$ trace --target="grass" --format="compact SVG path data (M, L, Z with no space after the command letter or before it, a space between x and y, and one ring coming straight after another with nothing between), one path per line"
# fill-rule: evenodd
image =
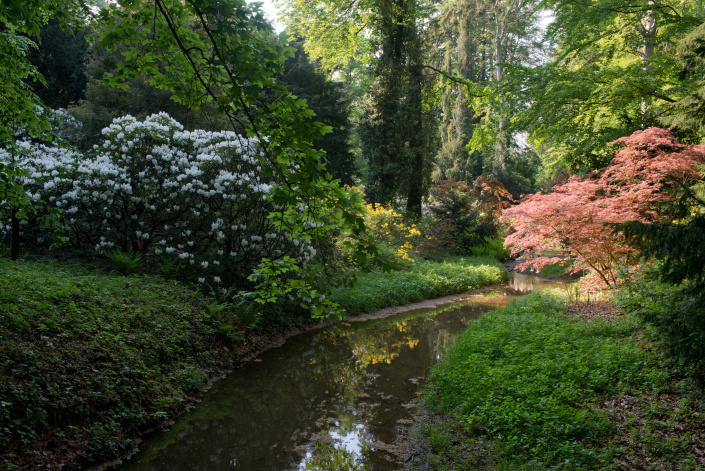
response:
M554 263L556 264L551 264L544 267L542 269L540 272L540 275L547 278L561 278L565 276L565 272L569 267L565 265L558 263Z
M158 425L182 410L189 397L198 393L212 376L233 365L237 349L243 342L243 329L237 313L177 283L150 276L123 276L102 273L79 263L23 260L15 262L0 257L0 379L0 457L7 470L19 465L30 469L68 461L78 467L114 458L131 446L130 438L147 428Z
M705 431L700 410L683 406L687 398L673 399L672 393L679 387L669 377L665 358L644 336L637 323L623 316L608 320L594 318L589 322L568 317L562 302L552 295L531 294L470 324L431 376L424 403L426 417L417 432L423 453L412 469L471 470L622 469L620 463L628 463L636 469L702 469L695 459L697 447L705 443Z
M511 250L504 248L504 238L492 238L487 240L486 245L477 246L470 249L473 256L484 256L493 257L499 260L505 260L510 256Z
M496 259L489 257L452 257L440 262L420 260L412 264L406 265L403 270L387 272L372 271L362 273L352 288L337 288L332 291L330 298L341 305L349 313L372 312L385 307L400 305L467 291L506 280L506 270Z

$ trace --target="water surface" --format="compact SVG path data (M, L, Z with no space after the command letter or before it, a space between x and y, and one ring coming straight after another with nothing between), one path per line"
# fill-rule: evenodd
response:
M118 470L190 471L241 470L245 471L320 470L401 470L406 458L400 445L409 429L415 410L414 402L432 366L470 321L485 312L503 306L513 297L532 290L539 284L551 286L527 275L512 274L509 285L489 294L437 308L404 312L387 318L360 322L341 323L325 329L305 333L288 340L283 346L264 353L216 384L193 410L178 419L172 428L147 440L139 447L143 450Z

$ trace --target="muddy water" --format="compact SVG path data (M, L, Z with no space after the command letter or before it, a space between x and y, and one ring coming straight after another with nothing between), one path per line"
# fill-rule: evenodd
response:
M413 419L414 402L431 367L470 321L485 312L505 305L511 298L532 290L543 282L529 276L513 274L508 286L483 296L433 309L409 311L382 319L338 324L332 327L303 334L287 341L284 346L264 353L255 361L247 364L216 385L192 411L178 419L171 429L144 442L139 453L118 470L208 471L215 470L368 470L381 471L402 469L406 458L399 444L404 438Z

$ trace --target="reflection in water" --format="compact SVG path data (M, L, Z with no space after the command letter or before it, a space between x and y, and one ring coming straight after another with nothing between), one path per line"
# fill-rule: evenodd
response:
M365 427L361 424L357 424L355 432L341 434L339 430L331 429L323 437L313 441L313 445L309 446L306 455L299 466L298 471L370 471L370 464L364 461L364 456L370 452L370 442L363 436Z
M540 284L542 289L555 288L563 285L563 283L557 282L550 282L544 281L533 275L524 274L515 272L510 272L510 277L508 283L510 288L520 293L527 293L533 291Z
M145 441L140 452L119 470L124 471L141 470L200 471L220 470L381 471L402 469L403 458L398 444L407 431L413 415L413 403L431 367L471 320L489 310L499 308L518 292L524 292L533 284L515 275L511 287L500 292L430 310L409 311L384 319L349 324L341 324L319 331L306 333L289 340L283 347L261 354L261 361L247 364L216 385L191 412L178 419L170 430Z

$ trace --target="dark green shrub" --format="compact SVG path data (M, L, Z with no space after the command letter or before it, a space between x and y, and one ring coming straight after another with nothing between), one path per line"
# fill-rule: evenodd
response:
M479 177L471 187L465 183L453 180L439 181L431 187L432 203L429 208L436 220L440 223L444 223L454 238L457 248L463 254L471 254L473 248L487 245L489 239L497 236L498 232L497 219L501 213L502 209L508 206L511 196L501 183L496 180L489 181L483 177Z
M674 356L678 358L684 363L695 367L701 380L705 379L703 368L705 357L705 296L694 295L688 285L676 286L658 281L656 272L652 269L644 272L621 290L616 298L616 302L622 310L636 316L654 327L660 339Z

